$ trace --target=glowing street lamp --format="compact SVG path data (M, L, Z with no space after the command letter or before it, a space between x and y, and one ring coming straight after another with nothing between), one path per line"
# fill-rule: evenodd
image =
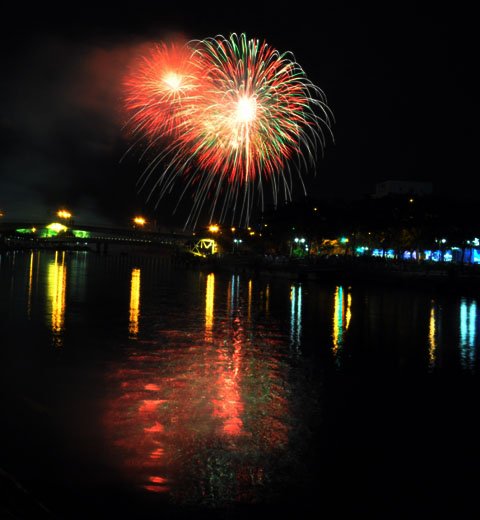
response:
M241 239L234 238L233 240L232 247L232 252L235 252L236 248L244 241Z
M219 232L219 226L215 224L211 224L208 229L211 233L215 233Z
M61 232L63 232L67 231L68 227L58 222L54 222L46 226L47 229L57 234Z
M295 250L292 241L290 244L290 255L291 257L294 253L296 256L301 255L303 256L306 253L308 253L308 245L307 240L303 237L294 237L293 241L295 244Z
M134 217L133 221L135 225L142 227L147 223L146 219L140 216L136 216L138 217Z
M64 219L69 219L73 216L72 215L69 211L62 209L58 211L57 214L58 217Z

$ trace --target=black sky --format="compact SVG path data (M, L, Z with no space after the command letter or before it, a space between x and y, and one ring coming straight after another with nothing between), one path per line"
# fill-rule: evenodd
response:
M68 5L63 12L41 5L35 12L21 7L3 20L1 59L3 72L0 90L3 107L0 123L0 209L12 216L43 216L64 203L86 220L118 222L136 210L149 210L142 195L135 194L135 182L142 168L134 154L119 162L129 145L122 124L120 80L133 50L146 41L159 41L176 32L195 39L238 31L262 39L282 51L291 50L313 82L322 88L335 115L335 143L329 142L323 159L318 159L317 174L306 177L310 195L357 197L372 191L375 182L388 179L431 180L437 192L460 197L474 195L478 168L478 47L475 13L446 7L420 11L404 3L378 10L367 7L348 8L340 3L315 3L316 11L302 3L278 8L276 3L210 3L191 8L187 4L137 1L128 8L123 4L103 9L86 4ZM166 201L161 214L166 219L174 202Z

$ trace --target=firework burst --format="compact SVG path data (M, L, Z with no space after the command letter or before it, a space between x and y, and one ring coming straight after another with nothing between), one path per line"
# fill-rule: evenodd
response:
M188 112L195 91L198 87L196 77L193 70L191 57L192 51L187 45L173 44L168 45L164 44L154 46L151 50L149 55L141 58L135 65L132 71L125 80L126 96L126 108L132 115L129 123L134 134L145 135L154 140L161 136L176 134L188 118Z
M325 130L330 134L331 116L323 92L310 81L291 53L280 53L266 43L233 33L228 39L222 36L192 42L182 50L180 57L168 47L160 47L153 59L145 60L144 64L128 83L129 95L126 106L133 112L132 120L137 131L153 139L171 135L170 142L145 170L142 184L155 173L156 181L150 195L157 193L160 201L180 176L185 178L183 195L191 188L194 192L191 212L186 224L195 224L206 202L210 202L210 219L225 220L229 215L232 223L248 224L253 204L257 193L263 208L263 187L267 180L271 185L275 205L281 192L287 201L291 196L293 170L301 176L302 164L313 164L318 150L325 145Z

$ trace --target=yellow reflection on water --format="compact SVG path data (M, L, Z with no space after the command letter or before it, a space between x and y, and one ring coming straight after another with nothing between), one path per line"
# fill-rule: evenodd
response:
M434 303L432 300L431 304L429 324L429 350L428 354L429 362L429 367L434 368L436 361L437 342L436 337L436 315Z
M334 300L333 325L333 343L332 350L335 357L342 346L344 342L344 333L348 330L350 323L352 314L351 310L352 298L350 293L347 293L345 303L344 290L342 286L337 286L335 291Z
M54 345L58 347L62 346L63 342L62 336L64 329L66 298L66 283L67 269L65 263L65 250L60 254L56 250L54 261L50 263L48 267L47 290L51 313L51 328L53 335L53 339Z
M33 274L34 253L32 250L30 257L29 269L28 286L27 308L27 313L29 320L31 317L31 308L32 296Z
M206 289L205 310L205 331L206 339L211 338L211 334L213 325L214 311L214 301L215 281L215 277L214 273L210 273L207 277Z
M133 268L131 274L130 298L129 317L129 337L133 339L137 338L139 330L140 301L141 276L141 272L140 268Z
M346 330L348 330L351 318L351 307L352 297L350 293L348 293L347 296L347 300L346 319Z

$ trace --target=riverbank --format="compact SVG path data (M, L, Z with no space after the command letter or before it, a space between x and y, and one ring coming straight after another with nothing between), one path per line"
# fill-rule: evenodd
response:
M480 265L461 265L453 263L400 261L387 259L358 257L334 257L322 259L295 259L287 257L269 257L258 255L243 255L227 254L204 258L194 256L189 253L167 246L151 248L139 245L112 244L114 245L103 251L82 247L62 250L69 251L83 251L97 256L128 257L143 257L154 258L159 256L166 257L177 267L212 272L238 274L255 277L286 279L295 282L318 281L339 284L390 284L399 286L417 288L423 287L458 292L480 292ZM7 254L17 251L31 251L33 248L1 249L0 253ZM37 250L57 250L59 247L45 247Z
M337 258L313 261L284 258L274 259L260 257L228 255L211 259L196 259L191 265L199 269L217 272L227 272L257 276L289 279L293 281L333 281L337 283L370 283L399 284L406 287L411 286L440 287L449 290L480 290L480 266L439 263L415 263L404 261L396 261L379 259L351 258Z

